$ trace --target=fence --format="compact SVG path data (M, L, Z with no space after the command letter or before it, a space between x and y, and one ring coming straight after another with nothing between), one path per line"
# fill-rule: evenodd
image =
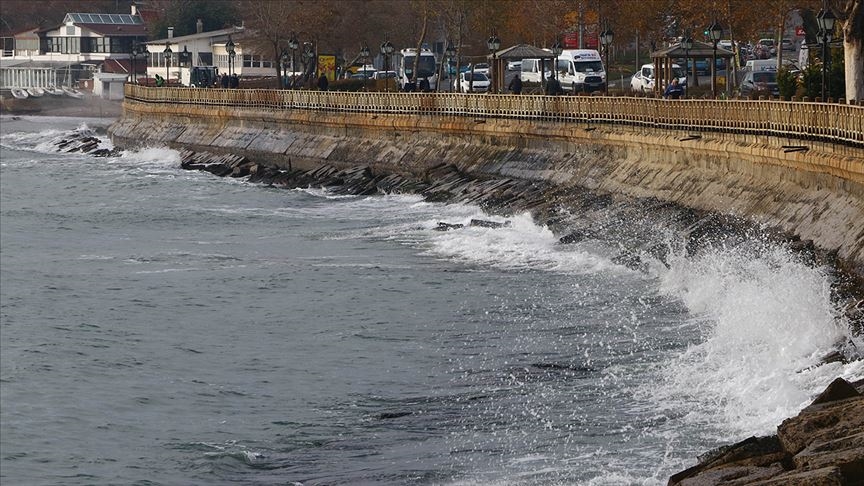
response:
M809 140L818 140L864 147L864 106L851 104L749 100L671 100L652 98L594 96L559 96L494 94L350 92L256 89L218 89L171 87L157 88L127 84L125 90L126 99L147 103L185 104L275 110L297 109L336 112L454 116L481 118L489 117L608 124L616 124L684 130L693 132L706 131L758 134Z

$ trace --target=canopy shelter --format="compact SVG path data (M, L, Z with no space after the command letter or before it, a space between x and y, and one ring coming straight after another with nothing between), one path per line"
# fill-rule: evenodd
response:
M707 59L710 67L712 63L712 57L715 51L712 44L693 40L691 48L685 51L680 42L663 49L650 53L654 66L655 79L654 88L655 95L661 95L672 79L672 64L678 64L686 70L689 59L693 59L692 68L688 74L688 88L695 85L690 81L696 77L695 59ZM725 80L727 95L731 89L729 78L732 64L730 60L735 56L733 52L717 47L715 56L726 60ZM716 65L711 66L711 72L716 72Z
M555 57L552 52L531 45L523 44L519 44L491 53L488 58L492 67L492 73L493 92L499 93L503 92L504 84L504 74L506 70L506 63L511 60L534 59L540 59L541 63L541 73L545 71L545 63L548 62L550 67L549 71L551 72ZM542 79L545 85L546 80Z

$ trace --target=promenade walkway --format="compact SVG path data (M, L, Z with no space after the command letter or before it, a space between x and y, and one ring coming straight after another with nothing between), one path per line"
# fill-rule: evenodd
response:
M776 136L799 140L815 140L864 148L864 105L799 101L753 100L669 100L656 98L591 96L560 96L492 94L352 92L327 92L294 90L241 89L155 88L128 84L126 88L126 99L149 103L188 104L204 106L281 110L296 109L338 112L427 115L471 117L480 122L486 118L503 118L574 122L587 124L615 124L685 130L693 132L711 131Z

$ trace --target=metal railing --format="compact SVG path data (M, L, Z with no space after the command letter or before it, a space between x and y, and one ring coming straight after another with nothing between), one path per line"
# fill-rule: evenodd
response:
M670 100L654 98L592 96L561 96L493 94L478 95L454 93L345 92L259 89L230 89L151 87L128 84L124 87L126 98L137 102L246 108L265 110L284 110L297 109L336 112L454 116L480 118L504 118L586 123L621 124L696 132L705 131L758 134L809 140L818 140L864 147L864 106L851 104L749 100Z

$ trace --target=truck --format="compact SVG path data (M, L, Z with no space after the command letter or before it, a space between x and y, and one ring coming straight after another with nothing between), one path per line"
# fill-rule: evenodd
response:
M575 93L583 91L589 92L604 90L607 79L605 69L598 51L589 49L566 49L558 56L557 69L558 79L563 89Z
M425 79L428 83L430 89L435 91L438 81L438 76L436 68L436 59L434 53L427 48L421 48L419 55L419 64L417 68L417 73L414 73L415 60L419 54L416 48L407 48L400 51L398 70L398 81L401 88L405 90L407 85L414 82L413 86L415 90L419 87L421 80Z

